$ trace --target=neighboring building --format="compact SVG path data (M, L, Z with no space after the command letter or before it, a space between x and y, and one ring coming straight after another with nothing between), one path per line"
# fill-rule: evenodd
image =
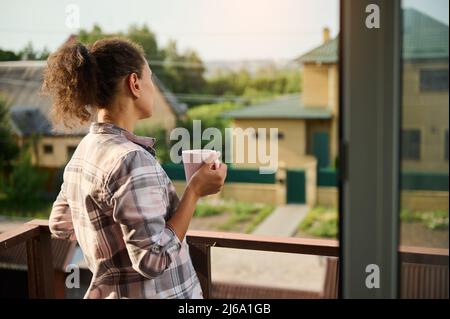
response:
M404 9L403 77L403 117L402 146L403 169L410 171L448 171L449 136L448 113L449 106L448 83L448 26L414 9ZM279 160L289 168L301 167L308 155L317 157L317 167L335 166L338 154L339 92L338 55L338 38L330 39L329 30L324 28L323 37L323 44L295 59L302 65L302 91L299 95L278 98L260 105L256 105L227 113L224 116L233 118L233 125L239 128L278 127L281 134L279 145ZM256 166L249 164L245 166Z
M415 9L404 9L404 15L403 70L402 155L402 169L409 171L448 171L448 129L449 125L448 112L449 108L448 63L449 49L448 34L448 26ZM325 105L329 105L333 111L330 134L330 152L334 157L337 153L338 94L338 39L336 38L307 53L297 59L303 66L303 105L311 107L319 107Z
M313 107L306 107L301 103L302 99L302 94L294 94L283 96L271 101L224 113L224 117L228 117L233 119L233 127L245 129L250 128L266 128L266 134L269 134L269 128L278 128L278 155L279 163L288 168L295 168L302 167L308 163L315 159L307 154L316 154L316 157L325 156L319 161L322 166L329 166L329 157L327 149L320 149L321 136L319 128L323 127L327 128L333 116L333 114L330 108ZM235 138L234 156L233 161L235 162L237 154L240 149L247 153L250 143L257 145L258 135L256 130L255 134L240 142ZM253 163L249 163L246 156L246 163L235 163L236 166L246 167L259 166L261 162ZM269 141L269 135L265 139ZM269 146L267 142L267 150Z
M279 97L273 100L226 113L223 115L233 119L233 126L243 128L279 128L279 162L287 168L302 168L311 165L312 159L317 158L317 167L325 167L334 166L337 154L338 102L338 77L336 60L337 42L329 39L329 29L324 29L324 44L302 56L299 61L303 63L302 81L303 85L302 93ZM249 163L240 166L256 166Z
M448 158L449 142L448 138L449 134L449 70L448 66L449 58L449 26L413 9L405 9L404 14L403 78L403 128L402 135L403 149L402 154L404 170L415 171L448 172L449 166Z
M42 83L42 74L46 65L46 61L17 61L13 62L0 62L0 94L5 95L11 107L11 118L13 131L20 145L32 140L33 147L32 160L35 165L47 168L58 168L64 166L70 158L79 142L88 131L89 124L85 124L82 128L75 130L68 130L61 127L53 128L49 119L50 99L39 94ZM175 127L177 117L183 116L187 108L185 104L178 103L174 95L170 93L158 79L154 77L156 92L154 113L152 117L138 122L137 127L146 127L150 129L159 127L169 130ZM33 140L32 136L41 137Z
M319 167L335 166L338 153L338 145L339 101L339 89L338 85L339 81L338 66L338 42L337 38L330 40L329 29L325 28L323 32L323 44L299 57L296 61L302 65L302 103L305 107L312 108L319 110L326 110L332 114L328 121L320 121L308 122L307 150L309 154L316 156Z

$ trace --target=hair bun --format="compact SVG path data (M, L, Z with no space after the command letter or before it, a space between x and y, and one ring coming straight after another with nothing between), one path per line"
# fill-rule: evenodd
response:
M81 43L77 43L79 50L83 57L84 58L87 60L91 59L93 56L89 51L89 50L85 45Z

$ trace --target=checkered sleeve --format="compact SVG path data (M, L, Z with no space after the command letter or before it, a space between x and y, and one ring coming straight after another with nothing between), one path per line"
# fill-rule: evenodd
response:
M70 207L69 207L64 189L64 181L59 193L52 207L49 220L49 227L52 234L56 237L62 239L76 240Z
M134 269L142 275L150 279L158 276L167 269L181 249L182 245L175 233L165 222L165 216L168 210L167 191L165 183L164 172L159 164L149 153L142 151L132 151L122 157L118 162L108 178L106 183L109 205L113 206L113 216L115 221L120 224L128 253Z

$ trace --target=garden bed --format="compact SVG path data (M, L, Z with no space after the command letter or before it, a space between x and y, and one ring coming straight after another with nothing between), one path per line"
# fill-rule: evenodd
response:
M401 224L400 233L400 244L407 246L417 246L441 248L449 248L449 216L448 211L416 211L402 210L400 217ZM338 213L336 208L318 207L311 209L300 224L294 237L313 238L337 238L338 230Z
M199 201L193 218L190 225L189 229L196 230L226 231L231 232L246 233L250 233L266 218L275 210L273 205L254 203L217 199L210 199L206 198Z

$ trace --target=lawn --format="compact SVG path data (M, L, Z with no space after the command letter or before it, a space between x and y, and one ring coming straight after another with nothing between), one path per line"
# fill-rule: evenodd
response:
M432 211L414 211L403 209L400 214L401 227L400 232L402 245L437 247L448 248L449 212L440 210ZM298 227L296 237L309 237L332 238L337 238L338 230L338 213L336 208L324 207L318 206L310 210Z

